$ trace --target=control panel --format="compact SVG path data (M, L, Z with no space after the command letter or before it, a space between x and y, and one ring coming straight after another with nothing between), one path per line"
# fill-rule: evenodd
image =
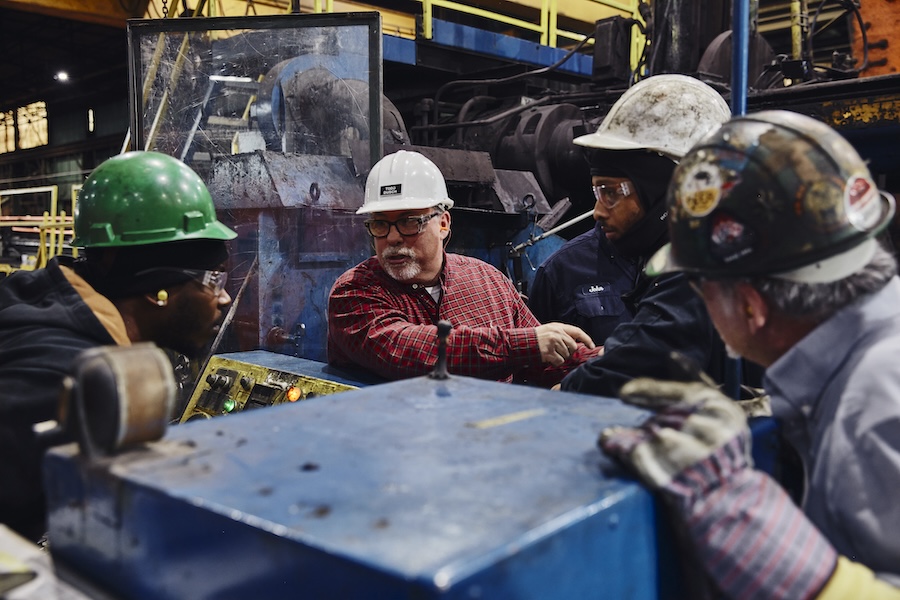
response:
M324 371L328 365L312 361L262 352L249 352L213 356L204 370L180 419L180 423L290 402L295 402L358 388L342 378L327 379Z

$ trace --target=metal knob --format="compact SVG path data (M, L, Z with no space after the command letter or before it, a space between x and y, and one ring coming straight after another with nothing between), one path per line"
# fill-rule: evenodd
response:
M445 320L440 320L437 325L438 345L438 355L434 370L429 375L430 378L440 380L447 379L449 376L447 369L447 342L452 326L450 322Z

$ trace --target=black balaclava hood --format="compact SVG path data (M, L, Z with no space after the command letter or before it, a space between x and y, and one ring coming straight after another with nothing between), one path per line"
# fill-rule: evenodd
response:
M590 157L592 176L620 177L629 179L634 185L645 214L638 222L619 239L611 242L622 255L631 258L647 259L668 241L666 195L669 182L676 166L674 161L657 153L643 150L629 151L595 150Z
M168 286L178 285L190 280L191 276L175 271L159 271L138 275L142 271L163 267L202 270L220 270L229 256L225 241L202 239L125 247L109 248L86 248L87 260L76 263L76 270L96 291L110 299L121 298L153 293ZM114 252L107 268L102 265L105 261L101 256L109 252Z

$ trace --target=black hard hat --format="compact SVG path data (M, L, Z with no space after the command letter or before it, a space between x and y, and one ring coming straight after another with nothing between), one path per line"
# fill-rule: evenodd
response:
M894 213L894 199L890 194L879 192L865 164L851 144L823 122L789 111L765 111L732 119L692 148L675 170L667 195L671 244L651 260L650 272L684 271L713 278L767 275L807 282L835 281L851 274L866 264L874 251L874 236L888 224Z

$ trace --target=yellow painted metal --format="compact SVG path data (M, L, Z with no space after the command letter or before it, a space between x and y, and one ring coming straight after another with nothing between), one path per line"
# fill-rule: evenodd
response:
M78 194L82 188L84 184L72 184L70 193L72 213L73 219L77 204L77 198ZM77 258L79 254L79 250L77 246L73 246L71 250L73 257ZM74 236L74 230L73 233Z
M619 2L615 0L592 0L594 3L609 7L620 11L632 14L636 13L638 2L634 1L628 2Z
M31 270L44 267L54 257L63 253L67 236L70 240L74 233L72 217L64 211L58 211L58 185L0 190L0 205L10 197L20 195L50 193L50 210L43 212L42 216L18 215L11 215L0 217L0 227L9 228L15 231L38 234L38 248L36 255L24 255L20 266L0 264L0 272L8 274L17 270ZM73 187L73 211L76 202ZM77 256L77 251L73 248L73 256Z
M252 393L267 390L267 405L278 405L358 389L354 386L306 375L277 370L256 364L233 359L226 356L212 356L203 371L179 421L183 423L191 420L204 419L242 411L246 408L253 409ZM231 409L218 411L213 409L208 402L210 395L218 395L223 400L230 400ZM299 396L292 401L286 394L292 387Z
M617 15L640 19L638 8L639 0L517 0L511 3L494 0L480 2L478 6L464 1L442 0L420 0L422 7L422 30L419 34L425 39L432 39L434 8L438 7L495 21L523 30L540 33L540 44L556 47L564 40L582 40L597 20ZM386 9L364 3L341 0L301 0L300 5L301 12L327 13L375 10L382 14L383 29L386 34L409 38L416 38L415 15ZM237 16L249 14L251 5L254 15L283 14L291 10L291 0L217 0L217 14L224 16ZM535 22L500 12L501 8L516 5L536 10L539 16ZM580 32L557 29L560 16L584 24L584 30ZM162 14L162 0L150 0L146 16L151 18ZM643 45L643 36L635 35L635 47L639 49L632 59L635 63ZM169 7L180 4L174 0L168 0Z
M803 41L802 37L801 18L801 8L799 0L792 0L790 4L790 22L791 36L792 58L796 60L800 59L802 55L802 45Z
M0 203L3 203L3 197L39 193L50 193L50 213L55 215L57 210L58 194L58 186L53 185L51 186L38 186L34 187L0 190Z
M541 25L532 23L527 21L493 12L476 7L455 2L451 0L424 0L423 4L430 3L431 5L458 11L463 13L493 20L498 22L528 30L539 32L541 31Z
M488 419L466 423L466 426L477 429L487 429L505 425L541 416L547 413L547 409L530 409L532 410L520 411L515 413L511 413Z
M431 0L423 0L423 37L430 40L433 36L433 25L432 27L433 15Z
M829 125L838 129L847 128L857 128L881 125L892 123L896 124L900 123L900 98L886 99L880 100L854 100L839 102L827 102L823 104L824 114Z
M542 0L540 25L541 37L540 44L547 45L556 46L556 23L555 0Z

